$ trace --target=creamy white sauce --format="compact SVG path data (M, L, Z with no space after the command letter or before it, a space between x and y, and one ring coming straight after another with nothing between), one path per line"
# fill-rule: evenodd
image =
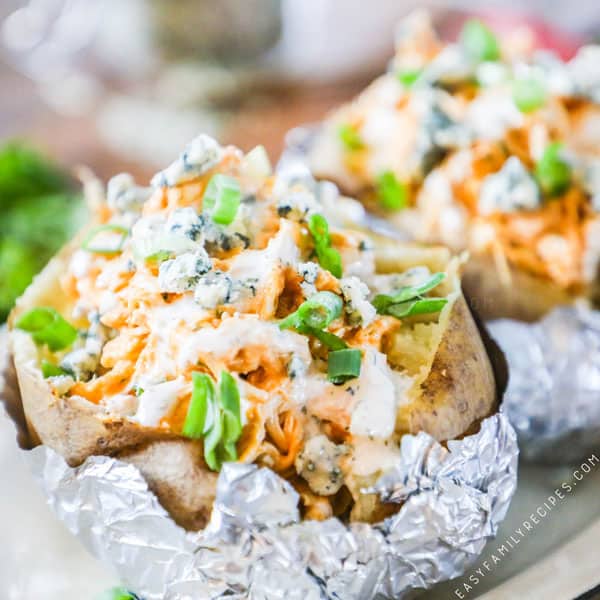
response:
M392 468L398 463L400 456L400 450L393 440L385 440L371 439L364 437L355 437L352 441L353 450L352 455L351 469L352 473L358 476L366 476L371 475L379 471L384 472Z
M178 397L185 387L185 380L181 377L171 381L169 381L144 388L138 399L138 407L136 413L131 419L145 426L152 427L158 426L160 420L170 412L174 408Z

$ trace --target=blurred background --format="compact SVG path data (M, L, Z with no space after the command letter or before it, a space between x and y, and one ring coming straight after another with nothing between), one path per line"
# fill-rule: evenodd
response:
M353 96L384 68L392 55L394 25L404 14L417 7L430 7L442 33L452 38L467 15L478 14L499 32L526 27L538 46L552 48L567 59L582 42L600 38L600 11L597 0L543 0L483 2L420 2L416 0L243 0L0 0L0 324L5 318L14 299L49 258L86 218L75 173L84 164L105 180L117 172L130 171L144 184L157 169L169 163L190 138L202 131L247 150L262 143L275 163L283 147L285 134L291 127L320 120L328 110ZM92 560L52 517L19 460L11 424L0 416L0 469L3 492L0 496L0 600L52 600L70 594L86 600L114 582L114 576ZM539 476L540 496L549 478Z

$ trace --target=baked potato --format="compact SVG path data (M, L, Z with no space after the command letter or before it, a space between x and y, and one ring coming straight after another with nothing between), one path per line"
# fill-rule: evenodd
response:
M345 193L357 196L369 210L384 216L393 227L420 242L446 245L455 252L468 250L472 258L465 270L464 289L486 318L505 317L534 321L556 306L584 298L595 302L598 295L600 212L600 85L596 76L600 46L585 46L569 63L548 52L540 52L511 40L499 40L482 22L468 21L456 43L444 43L438 38L425 12L412 14L398 29L396 54L387 73L377 79L353 101L335 110L325 121L309 151L308 160L315 176L335 181Z
M154 178L152 188L138 187L130 176L121 174L109 181L105 201L97 202L96 221L49 263L18 302L9 320L10 341L27 421L33 441L53 448L74 466L92 455L110 455L137 466L164 507L186 529L203 528L211 511L218 471L225 461L253 462L276 470L300 492L305 519L335 517L374 522L398 508L362 491L395 462L403 434L424 431L441 441L459 438L496 410L499 397L488 353L460 290L461 261L444 248L424 248L380 239L374 242L362 232L335 226L342 199L324 200L320 185L273 176L263 149L244 154L202 135L195 139L177 161Z

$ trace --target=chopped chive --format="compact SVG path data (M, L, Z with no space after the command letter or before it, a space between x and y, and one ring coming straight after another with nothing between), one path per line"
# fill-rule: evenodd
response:
M45 359L41 361L41 370L44 378L47 378L57 376L70 375L70 373L61 367L50 362Z
M209 412L216 402L214 385L212 380L207 374L194 372L192 376L193 385L191 398L183 428L182 433L185 437L192 439L201 439L207 431L207 417L209 417Z
M77 337L77 330L60 315L55 309L46 307L40 307L31 310L21 316L15 324L15 327L31 333L33 340L38 344L46 344L51 351L54 352L64 349L71 345Z
M307 328L306 330L301 330L300 333L306 333L312 335L317 338L320 342L330 350L341 350L347 348L346 342L342 339L334 334L327 331L320 330Z
M357 151L365 148L365 145L358 132L354 127L348 124L341 124L338 129L338 134L339 138L347 151Z
M529 113L543 106L546 100L546 88L539 79L531 78L529 79L521 79L514 82L513 87L513 100L520 111L524 113Z
M482 62L485 61L497 61L500 57L500 46L496 37L490 28L489 28L481 21L477 19L470 19L464 25L459 38L461 44L469 56L474 60Z
M297 309L298 316L302 323L311 328L324 329L334 320L340 317L343 309L343 302L341 298L332 292L324 291L315 293Z
M535 175L542 190L548 196L554 196L564 194L570 185L572 173L570 165L560 156L563 149L563 144L559 142L553 142L547 146L541 158L537 163L535 167Z
M326 219L321 214L313 214L308 221L308 228L313 237L315 246L315 250L320 265L338 278L342 277L342 264L341 257L338 251L331 246L331 240L329 232L329 226Z
M396 76L402 85L409 88L416 82L422 73L422 69L405 69L396 72Z
M115 224L104 224L91 229L87 236L82 243L82 248L88 252L107 255L115 255L121 253L123 245L129 233L129 230L123 226ZM120 233L121 235L118 245L114 248L110 248L99 246L94 246L93 241L98 234L106 231L111 232Z
M398 180L392 171L386 171L377 176L377 195L379 203L385 210L401 210L407 206L408 193L407 186Z
M335 384L341 384L348 380L360 376L362 355L359 349L346 348L330 352L328 358L328 379Z
M241 192L239 183L235 178L221 174L216 174L210 179L203 197L203 210L209 213L214 222L223 225L228 225L235 219L241 200Z

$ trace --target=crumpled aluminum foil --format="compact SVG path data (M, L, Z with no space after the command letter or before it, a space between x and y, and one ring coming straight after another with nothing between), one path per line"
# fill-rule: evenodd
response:
M489 322L486 326L503 351L509 364L510 377L502 408L517 431L521 455L525 460L550 464L568 464L575 463L600 447L600 314L583 306L557 308L541 321L534 324L505 319ZM299 172L303 167L309 173L308 154L320 127L319 123L294 128L286 135L286 148L278 165L285 171L292 168ZM379 218L355 212L348 218L377 233L404 240L407 236Z
M583 305L556 308L537 323L525 323L508 319L495 320L487 324L489 331L503 349L509 365L510 377L502 408L517 431L522 456L528 460L556 464L575 463L600 447L600 312L591 310Z
M242 464L226 464L219 475L216 500L210 522L204 532L190 533L177 526L158 502L136 467L105 456L89 457L81 467L71 468L56 452L42 445L28 451L14 374L0 366L8 380L0 395L17 427L25 459L44 490L55 513L97 558L113 566L126 585L147 600L249 599L256 600L365 600L373 598L400 598L412 589L428 587L461 574L477 558L488 538L494 535L508 508L516 486L518 448L514 431L503 413L484 419L479 432L459 441L449 441L447 450L427 434L407 435L402 441L400 462L374 486L386 500L404 503L397 514L376 525L357 523L346 525L334 518L324 522L300 521L297 494L290 484L270 470Z

